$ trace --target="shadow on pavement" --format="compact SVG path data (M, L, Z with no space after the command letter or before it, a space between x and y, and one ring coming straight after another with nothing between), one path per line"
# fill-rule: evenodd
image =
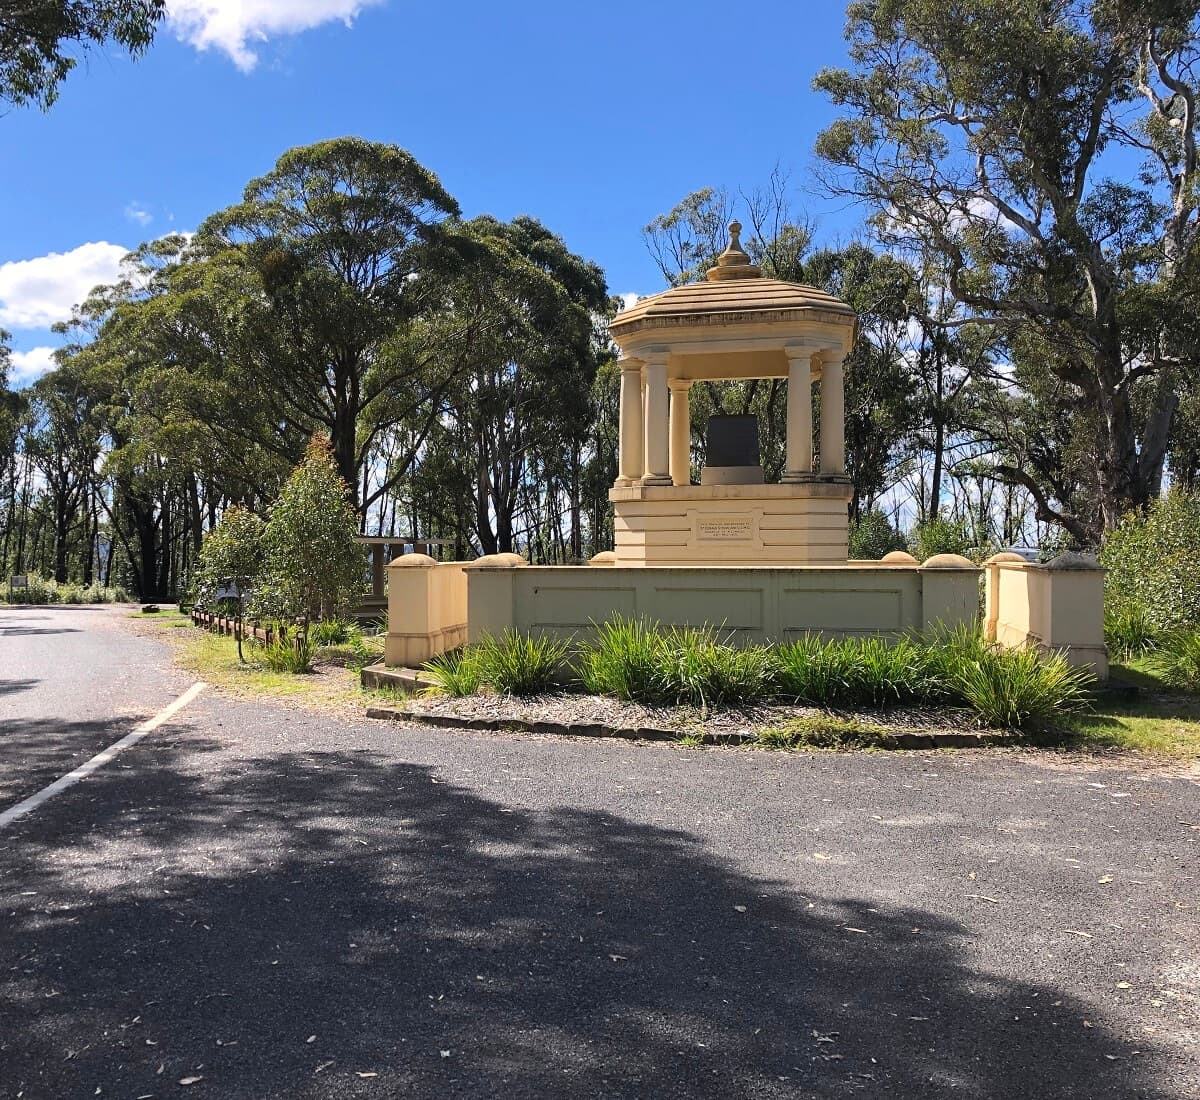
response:
M1083 1027L1086 1007L1057 988L976 972L962 960L966 929L920 908L880 908L857 898L810 898L778 883L745 876L708 853L689 834L577 809L515 810L438 780L437 772L365 753L287 754L247 762L205 752L204 744L186 744L192 767L171 743L149 747L133 770L107 769L79 790L87 806L56 801L33 829L5 838L0 955L0 1082L28 1097L171 1095L182 1077L202 1077L189 1097L794 1097L801 1096L1166 1098L1147 1076L1158 1059L1148 1045L1138 1059L1101 1026Z
M0 717L0 809L5 808L49 784L124 736L142 720L134 717L69 721L53 718ZM0 696L4 686L0 682Z
M21 626L6 626L0 625L0 636L11 637L47 635L55 635L69 633L79 633L78 628L66 627L45 628Z
M16 679L14 680L0 680L0 696L13 694L30 689L41 681L37 679Z

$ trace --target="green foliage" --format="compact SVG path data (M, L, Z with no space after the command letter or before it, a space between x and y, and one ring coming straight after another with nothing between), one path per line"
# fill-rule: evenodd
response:
M305 624L319 616L333 618L345 613L364 587L365 557L361 546L356 540L359 527L347 486L338 471L328 440L315 435L301 464L295 469L272 506L262 535L265 548L263 579L254 594L255 612L263 617L302 620Z
M853 560L878 560L891 552L907 549L906 540L883 512L876 510L870 510L862 514L858 519L851 522L849 530L849 558Z
M581 647L577 660L580 680L588 691L652 705L687 704L705 709L722 704L737 705L755 701L774 693L776 666L769 651L760 647L739 647L721 640L716 629L673 628L663 631L656 623L617 617L597 627L595 640Z
M891 642L881 638L826 639L810 635L777 648L774 656L779 666L779 684L782 695L816 705L882 707L929 697L935 691L931 673L930 648L905 637Z
M971 537L966 525L960 520L935 516L915 525L909 535L909 552L921 562L940 554L953 554L965 556L971 547Z
M539 694L549 691L557 685L570 649L569 641L545 637L533 637L508 630L498 638L489 634L472 648L472 657L478 664L480 680L500 693L522 696Z
M423 670L433 684L428 690L428 694L439 694L455 697L462 697L477 693L482 685L481 667L477 651L473 648L460 648L434 657L426 663Z
M259 516L240 505L231 505L225 510L216 526L209 532L202 545L200 559L194 578L198 597L207 605L215 602L215 592L222 587L244 592L252 588L261 575L265 556L264 523Z
M963 662L953 669L949 683L954 693L973 709L981 721L989 725L1013 729L1023 729L1041 727L1088 708L1092 678L1085 671L1072 668L1061 654L1043 655L1033 648L1008 650L989 649L976 659Z
M658 625L639 619L617 616L596 627L595 640L581 648L577 660L579 678L588 692L640 703L651 703L659 700L659 655L661 640Z
M166 0L35 0L27 3L4 3L0 10L0 99L18 106L32 102L46 109L57 99L58 87L78 62L80 54L113 41L137 57L151 44L157 24L166 15Z
M766 727L759 734L757 742L763 748L788 750L801 748L838 750L895 747L896 737L884 728L854 719L831 715L816 715L796 717L778 725Z
M663 701L696 706L705 712L713 706L746 704L757 701L773 693L775 678L775 663L769 651L761 647L739 647L721 640L715 628L672 628L659 635L657 659L658 669L658 689Z
M1099 556L1106 571L1106 607L1111 620L1132 622L1142 618L1154 632L1164 633L1183 628L1200 628L1200 494L1187 494L1177 490L1152 503L1145 514L1131 513L1109 534Z
M0 600L6 603L36 605L59 604L96 604L129 602L129 594L120 586L105 587L95 583L86 586L77 584L61 584L36 574L27 574L29 585L28 589L15 589L10 593L6 581L0 580Z
M1105 642L1111 658L1122 663L1126 663L1153 650L1159 640L1159 632L1155 629L1145 608L1138 604L1122 601L1115 606L1106 598L1104 628Z
M320 647L352 644L362 639L362 633L356 622L343 618L333 618L319 621L310 625L309 635L314 645Z
M299 632L293 635L278 637L270 643L258 642L253 648L253 654L264 667L274 672L284 672L296 674L306 674L312 672L313 648L311 642L304 634Z
M1152 656L1149 663L1152 671L1171 687L1190 692L1200 692L1200 630L1179 629L1168 634Z

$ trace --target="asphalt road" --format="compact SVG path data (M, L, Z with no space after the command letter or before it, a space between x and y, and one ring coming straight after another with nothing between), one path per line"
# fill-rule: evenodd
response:
M230 701L208 691L170 723L94 775L0 833L0 1098L617 1097L1200 1098L1200 784L1191 776L1136 765L1002 752L791 755L413 729ZM116 611L0 610L0 810L116 737L187 687L159 643L132 636Z

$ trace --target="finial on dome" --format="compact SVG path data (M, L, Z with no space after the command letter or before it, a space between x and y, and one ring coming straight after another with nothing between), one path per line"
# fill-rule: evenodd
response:
M740 243L741 223L734 219L728 226L730 237L729 245L718 258L717 265L708 271L707 276L708 281L719 281L744 278L760 277L761 273L760 269L751 263L750 256L745 252Z

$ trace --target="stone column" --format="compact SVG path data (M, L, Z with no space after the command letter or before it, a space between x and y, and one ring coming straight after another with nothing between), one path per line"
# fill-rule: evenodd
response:
M671 483L676 486L690 486L690 405L689 396L690 382L680 379L673 379L669 381L670 397L670 455L669 460Z
M641 360L624 358L621 362L621 380L619 426L618 486L628 486L640 480L644 473L643 446L644 437L641 370Z
M823 476L845 476L845 434L843 354L840 350L822 352L820 463L820 471Z
M813 454L812 391L811 351L787 348L786 352L789 362L787 401L786 464L783 482L798 482L811 476Z
M647 359L646 374L646 472L642 483L647 485L670 485L669 459L667 354L658 354Z

